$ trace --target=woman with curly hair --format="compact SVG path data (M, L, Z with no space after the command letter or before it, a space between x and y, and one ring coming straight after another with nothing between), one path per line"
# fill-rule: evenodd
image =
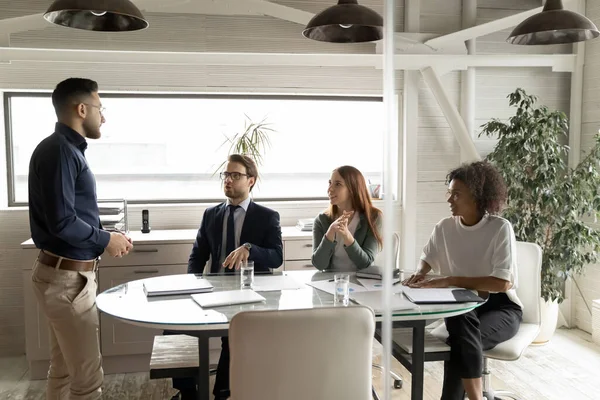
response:
M417 272L403 283L411 287L435 288L460 287L479 291L480 297L487 298L487 302L469 313L444 319L449 334L448 343L451 348L450 360L445 362L442 400L462 400L466 390L469 400L482 400L482 389L483 352L513 337L517 332L522 319L522 305L515 292L517 284L516 257L516 240L512 225L505 219L497 216L506 200L506 186L498 170L488 162L473 162L453 170L447 175L448 189L447 198L452 216L441 220L436 226L427 244L423 250ZM426 277L431 270L443 277Z
M381 229L382 220L381 211L372 205L364 177L359 170L351 166L341 166L333 171L329 181L328 192L330 205L328 209L316 217L313 226L313 249L312 264L321 271L355 271L366 268L372 264L378 251L382 246Z

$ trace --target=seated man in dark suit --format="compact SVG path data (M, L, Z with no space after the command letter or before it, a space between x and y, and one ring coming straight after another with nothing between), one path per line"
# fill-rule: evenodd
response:
M227 201L205 211L189 260L188 273L203 273L207 262L211 257L210 273L233 273L247 260L254 262L255 272L267 272L282 265L283 259L283 249L279 214L275 211L254 203L249 196L258 176L257 166L253 160L246 156L234 154L229 157L225 171L221 173ZM229 396L229 353L228 338L223 336L221 355L218 366L215 384L213 392L216 400L225 399ZM182 400L196 398L196 386L193 378L187 379L174 379L173 386L181 391ZM198 388L199 391L207 388Z

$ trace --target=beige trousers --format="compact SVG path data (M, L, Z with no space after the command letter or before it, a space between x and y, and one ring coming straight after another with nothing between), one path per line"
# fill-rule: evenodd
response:
M41 308L49 321L50 341L50 366L48 374L47 392L46 396L47 400L95 400L101 398L101 388L103 380L99 342L99 317L95 302L97 287L95 272L80 272L57 269L40 263L36 260L32 277L33 288Z

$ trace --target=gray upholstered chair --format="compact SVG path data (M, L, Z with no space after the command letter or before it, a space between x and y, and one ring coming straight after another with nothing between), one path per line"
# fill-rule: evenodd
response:
M517 249L518 281L517 294L523 305L523 321L516 336L509 340L501 343L491 350L484 352L484 362L483 379L484 397L488 400L492 400L500 398L509 398L517 400L521 399L518 395L509 391L499 390L494 390L491 383L491 372L489 366L489 359L508 361L514 361L519 359L525 350L536 338L540 330L541 319L540 314L542 249L536 244L524 242L517 242ZM444 323L433 330L431 334L445 341L448 335Z
M368 399L372 393L371 363L375 321L372 309L362 306L293 310L240 312L233 317L230 324L229 337L231 359L230 370L231 400L291 400Z

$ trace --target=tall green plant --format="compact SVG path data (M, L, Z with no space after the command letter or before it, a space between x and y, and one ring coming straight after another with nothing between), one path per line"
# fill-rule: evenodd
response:
M516 108L516 114L506 123L495 119L483 125L481 135L497 138L498 142L487 158L500 169L508 185L508 201L504 215L513 225L517 240L537 243L543 250L541 294L546 301L557 300L560 304L564 299L564 282L569 276L583 272L584 266L597 261L600 248L600 231L589 225L590 220L595 221L600 212L600 136L596 134L594 146L580 163L573 169L567 165L569 147L563 143L568 133L568 120L563 112L550 110L545 106L536 106L537 98L528 94L521 88L508 96L510 106Z
M245 113L245 119L244 130L235 134L234 136L225 140L220 147L229 144L228 155L235 154L242 154L251 157L259 167L263 165L265 152L272 146L269 137L270 133L277 132L271 126L271 124L266 122L266 118L257 123L253 122ZM215 173L219 172L228 161L225 161L216 168Z

